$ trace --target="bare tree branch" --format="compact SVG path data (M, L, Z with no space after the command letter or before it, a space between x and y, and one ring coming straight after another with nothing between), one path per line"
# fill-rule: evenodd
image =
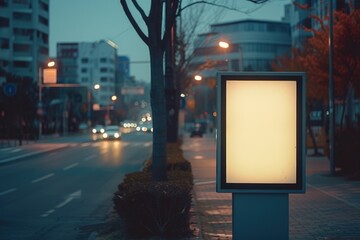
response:
M199 1L198 1L191 3L180 9L177 15L180 15L181 13L181 11L185 10L187 8L197 4L207 4L212 6L219 7L229 10L240 12L245 12L236 8L230 7L226 5L220 4L215 3L203 0ZM256 4L261 4L266 2L270 0L248 0L246 1L252 2Z
M144 33L141 29L131 13L128 7L126 0L120 0L120 2L123 7L124 11L130 22L134 28L137 33L144 42L145 44L149 45L149 39Z
M133 3L135 7L138 11L142 17L143 19L146 24L147 26L148 24L148 18L144 11L140 6L137 1L138 0L132 0Z

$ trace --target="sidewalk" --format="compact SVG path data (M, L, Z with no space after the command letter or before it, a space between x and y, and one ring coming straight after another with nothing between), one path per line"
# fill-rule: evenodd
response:
M312 240L360 240L360 181L350 181L341 177L331 177L328 173L328 160L324 157L307 157L307 185L306 194L290 194L289 199L290 210L289 225L289 236L291 240ZM183 145L184 157L190 161L192 165L194 177L194 191L195 207L200 219L201 235L202 239L232 239L232 196L228 193L216 193L215 181L216 175L216 143L213 137L208 134L201 138L190 138L185 135Z

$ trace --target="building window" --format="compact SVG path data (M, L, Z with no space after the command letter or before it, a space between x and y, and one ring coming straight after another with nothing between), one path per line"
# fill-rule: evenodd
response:
M9 27L10 23L10 20L8 18L0 17L0 27Z
M31 48L31 46L27 44L14 44L13 47L14 52L29 52Z
M107 77L101 77L100 80L100 82L107 82Z
M82 58L81 61L81 63L88 63L89 61L89 59L87 58Z
M106 68L100 68L100 72L103 73L108 72L108 69Z
M0 7L7 7L8 5L8 0L0 0Z
M88 78L86 77L82 77L81 80L82 83L87 83L88 82Z
M230 63L231 65L231 70L234 71L238 71L240 70L239 63L239 59L233 59L233 61L232 59Z
M42 25L48 26L49 22L48 19L45 18L41 16L39 16L38 19L39 23L44 24Z
M27 13L18 12L14 12L13 15L13 19L16 20L20 21L31 22L32 18L31 19L31 14Z
M107 61L107 59L105 58L100 58L100 62L102 63L106 63Z
M26 61L14 61L14 67L21 68L26 68L30 66L30 63Z
M49 7L48 4L41 1L40 2L39 4L41 9L47 12L49 11Z
M88 69L86 68L82 68L81 71L81 73L87 73L88 71Z
M3 49L9 49L9 39L4 38L0 38L0 48Z

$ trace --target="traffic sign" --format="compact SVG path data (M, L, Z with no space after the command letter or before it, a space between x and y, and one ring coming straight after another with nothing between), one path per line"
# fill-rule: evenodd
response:
M15 95L17 91L17 87L16 84L12 83L5 83L4 88L3 86L3 91L6 96L11 97Z

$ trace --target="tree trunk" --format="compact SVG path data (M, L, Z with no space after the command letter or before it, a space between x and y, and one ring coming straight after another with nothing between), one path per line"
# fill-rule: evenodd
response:
M166 112L166 108L165 91L163 69L163 50L159 47L149 47L150 52L151 68L151 100L153 124L154 131L153 132L153 147L152 160L153 162L152 167L153 179L156 181L162 181L166 180L166 139L167 135L166 120L167 117Z

